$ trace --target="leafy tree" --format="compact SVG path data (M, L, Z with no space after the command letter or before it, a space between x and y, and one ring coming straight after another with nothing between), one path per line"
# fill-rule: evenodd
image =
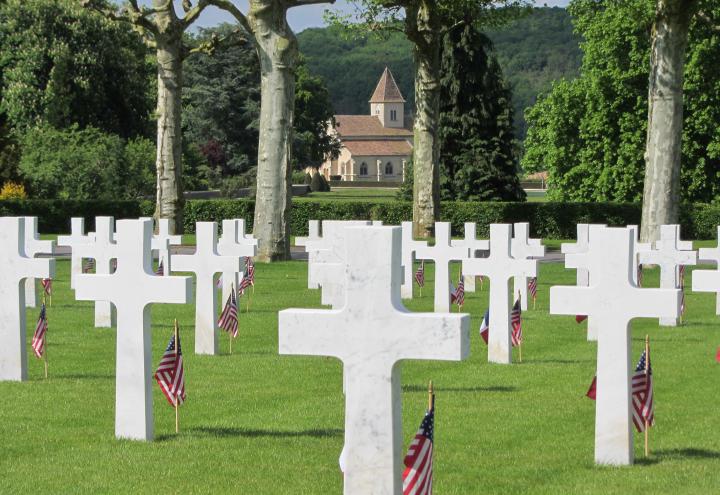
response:
M126 138L146 134L149 129L149 118L153 104L147 93L152 70L146 60L146 49L139 36L109 21L96 13L83 10L77 2L54 0L9 0L0 5L0 72L2 76L2 97L0 109L6 116L10 128L19 134L40 123L62 128L77 124L82 127L93 126Z
M651 41L650 35L655 15L655 2L651 0L614 1L574 0L570 6L578 32L585 40L582 45L584 56L580 76L573 80L560 82L528 112L529 131L522 166L527 171L547 170L549 174L549 197L555 200L596 201L640 201L643 193L644 161L647 133L648 100ZM685 63L684 96L685 104L681 160L685 165L680 175L681 200L706 202L715 201L720 197L720 185L716 178L720 172L720 93L720 74L717 69L720 58L720 42L711 24L697 20L691 26ZM719 19L720 7L714 7L707 14Z
M426 237L432 235L435 221L439 218L440 197L439 180L439 151L438 130L440 99L440 48L443 34L458 22L484 24L504 21L518 14L516 8L527 5L524 0L503 0L494 2L487 0L357 0L352 2L357 8L356 24L352 24L347 16L337 15L332 19L362 33L384 31L402 31L412 44L415 72L414 159L413 231L415 236Z
M445 35L443 42L439 132L442 199L483 201L492 200L504 200L517 201L525 198L525 194L520 186L517 170L517 145L513 131L511 92L504 80L499 65L492 52L492 44L489 38L470 23L451 30Z
M127 150L125 142L119 137L89 126L82 129L75 125L65 130L58 130L47 125L31 129L24 135L19 169L32 197L47 198L98 199L131 199L153 190L153 183L143 179L147 176L147 163L137 159L140 141L133 141Z

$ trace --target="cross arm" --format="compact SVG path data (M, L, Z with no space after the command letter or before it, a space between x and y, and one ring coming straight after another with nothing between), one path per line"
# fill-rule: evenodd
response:
M55 278L55 267L56 269L55 259L42 259L40 258L36 259L32 258L28 260L29 265L28 266L29 270L28 277L37 278Z
M587 315L597 310L596 301L596 289L592 287L560 286L555 286L550 288L550 313L561 315L576 315L580 314Z
M400 332L398 327L386 335L389 339L396 333L398 341L392 348L400 349L398 359L459 361L468 358L470 347L470 339L469 330L470 316L466 314L413 313L405 311L403 317L403 327L408 330Z
M278 338L279 344L279 353L289 355L312 355L329 356L343 359L346 333L341 326L341 310L293 309L288 309L279 312L278 316L279 322Z

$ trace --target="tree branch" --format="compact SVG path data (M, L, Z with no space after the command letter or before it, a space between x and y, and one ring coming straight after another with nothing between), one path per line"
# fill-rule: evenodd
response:
M154 35L158 34L157 26L146 17L155 13L154 9L139 8L136 0L132 0L128 2L129 9L124 9L118 12L99 6L94 0L80 0L80 6L93 10L113 21L120 22L127 22L134 26L139 28Z
M325 3L334 4L336 0L290 0L288 3L288 7L293 7L307 5L320 4Z
M246 17L231 1L227 0L206 0L206 4L207 3L227 12L231 14L238 22L243 29L250 35L253 31Z

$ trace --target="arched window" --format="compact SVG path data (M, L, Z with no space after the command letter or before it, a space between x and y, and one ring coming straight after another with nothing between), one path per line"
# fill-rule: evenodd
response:
M393 167L392 162L387 162L385 166L385 175L393 175Z
M359 173L360 176L367 176L368 174L368 167L366 162L362 162L360 166Z

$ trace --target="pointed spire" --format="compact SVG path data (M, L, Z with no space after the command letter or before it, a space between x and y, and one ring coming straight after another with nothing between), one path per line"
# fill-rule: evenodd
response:
M405 102L405 101L398 87L392 74L386 66L385 69L369 102L374 103L401 102Z

